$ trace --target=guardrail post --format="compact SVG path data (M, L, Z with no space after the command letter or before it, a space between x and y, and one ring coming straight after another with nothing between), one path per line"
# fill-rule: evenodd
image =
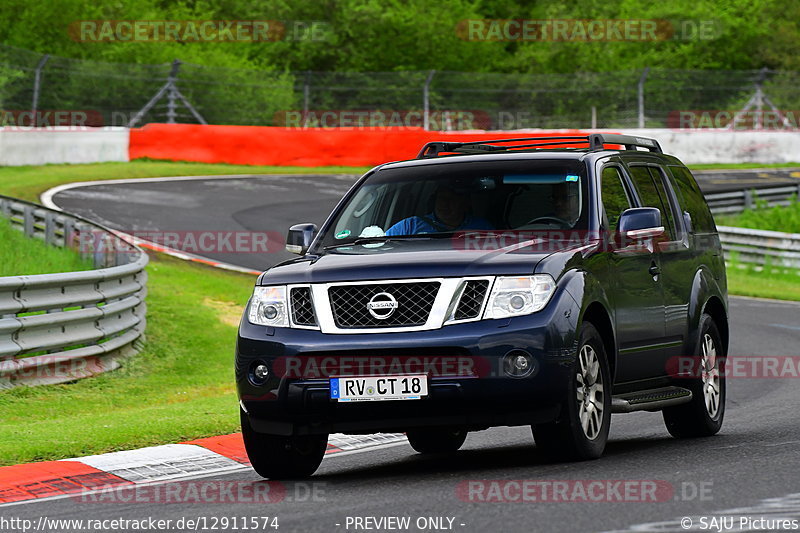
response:
M23 230L25 235L29 237L34 237L34 216L33 209L26 207L23 210Z
M754 202L753 195L753 191L749 189L744 191L743 190L744 196L744 208L747 209L752 209L753 207Z
M47 244L55 246L56 245L55 230L55 218L53 214L48 211L45 215L45 230L44 239Z

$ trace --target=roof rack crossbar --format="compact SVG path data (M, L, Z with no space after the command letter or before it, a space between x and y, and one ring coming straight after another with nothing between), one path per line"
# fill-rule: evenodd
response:
M601 134L597 133L584 136L549 136L522 138L513 138L489 140L466 142L432 142L426 143L418 154L417 158L427 158L436 157L442 152L457 153L476 153L560 145L571 144L587 144L590 150L605 150L605 144L612 144L623 145L626 150L635 150L639 147L647 148L650 152L663 153L659 143L654 139L635 136L616 134ZM499 143L520 142L522 141L537 141L539 142L508 146L497 146L491 143Z

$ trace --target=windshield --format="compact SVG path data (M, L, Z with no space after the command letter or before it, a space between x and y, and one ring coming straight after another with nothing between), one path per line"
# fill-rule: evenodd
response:
M379 170L364 182L341 210L322 238L322 246L346 245L360 239L387 237L396 238L418 238L444 236L467 231L552 230L586 229L586 184L584 164L573 160L527 161L450 163Z

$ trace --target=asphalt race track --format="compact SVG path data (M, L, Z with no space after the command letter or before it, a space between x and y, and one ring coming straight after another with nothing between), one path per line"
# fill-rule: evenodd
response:
M680 519L690 516L697 530L702 517L726 515L738 517L743 515L800 518L800 376L767 379L729 378L727 413L722 432L713 438L679 441L668 435L659 412L615 415L605 456L597 461L581 463L550 463L538 454L528 428L499 428L470 434L463 449L451 457L422 457L404 443L358 453L328 456L310 482L286 482L287 496L281 503L193 504L95 503L65 499L29 502L0 508L0 516L7 518L80 518L117 519L277 516L281 531L368 531L365 527L348 526L348 517L410 516L412 528L419 517L452 517L452 530L470 532L503 531L685 531ZM263 176L259 177L91 186L64 191L53 198L57 205L122 230L263 230L284 232L291 223L308 221L320 223L354 178L323 176ZM465 501L457 488L469 480L658 480L670 483L674 491L662 502L495 502ZM800 356L800 305L734 297L731 301L731 356ZM212 258L260 270L288 256L284 253L264 254L218 254ZM265 484L253 471L245 470L206 478L250 484ZM713 180L733 178L717 173L699 178L705 190ZM770 181L748 172L747 179ZM309 486L317 496L308 497ZM715 191L726 184L714 183Z

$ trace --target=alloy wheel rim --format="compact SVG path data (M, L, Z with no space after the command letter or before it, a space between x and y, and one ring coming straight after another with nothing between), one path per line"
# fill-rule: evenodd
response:
M721 396L721 381L718 364L715 344L712 337L706 333L703 338L701 348L701 374L703 394L706 411L711 418L716 417L720 410Z
M604 404L604 387L599 358L595 350L588 344L581 348L578 359L579 364L576 372L577 383L576 390L579 420L584 433L589 440L595 440L601 433L603 426Z

